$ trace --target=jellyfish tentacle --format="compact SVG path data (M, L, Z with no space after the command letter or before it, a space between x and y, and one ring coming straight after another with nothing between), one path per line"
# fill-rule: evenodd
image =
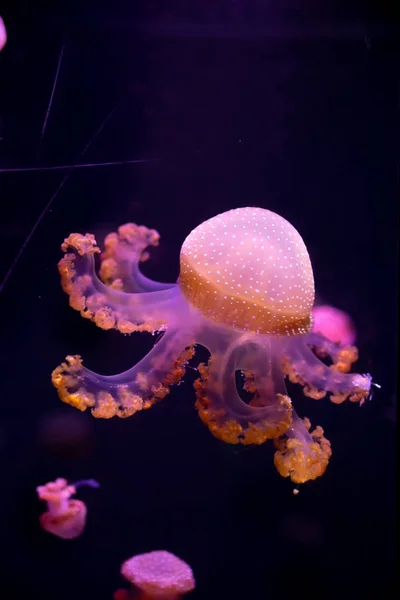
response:
M344 373L349 373L353 364L358 360L358 351L357 347L330 341L321 334L312 332L305 336L305 343L312 348L316 355L322 358L329 356L332 361L331 369Z
M140 272L139 263L148 260L150 254L146 249L151 246L158 246L160 237L156 230L130 223L119 226L117 231L107 235L104 241L105 250L101 255L101 263L99 272L100 278L105 284L121 291L134 293L159 291L169 289L173 284L156 282L146 277Z
M63 290L69 295L71 307L79 311L82 316L91 320L99 327L106 330L114 328L123 333L131 333L135 331L147 331L152 332L165 329L170 322L176 319L176 309L180 304L185 310L178 284L172 284L167 288L134 294L124 292L107 285L99 279L95 271L94 256L100 252L93 234L72 234L63 242L62 249L65 253L58 266L62 281Z
M330 441L324 435L324 430L319 426L310 432L311 424L308 418L302 419L293 411L291 427L286 430L285 435L274 440L276 451L274 457L274 464L281 476L290 478L293 482L298 484L315 479L323 475L327 467L332 453Z
M299 383L304 386L304 394L309 397L316 399L322 398L329 392L331 401L335 403L339 404L349 398L351 402L358 402L362 401L369 396L372 380L369 374L362 375L358 374L348 374L340 372L323 364L305 344L293 344L287 344L285 351L285 356L283 359L283 370L292 382Z
M214 436L228 443L259 444L283 434L290 425L291 421L292 404L286 392L281 370L277 368L273 355L267 352L267 348L257 343L254 334L244 334L225 349L213 347L212 339L204 340L211 351L211 357L208 367L202 365L200 369L200 379L195 382L197 396L196 407L203 422L207 425ZM239 397L234 374L237 370L243 371L245 378L245 389L254 395L257 400L248 404Z
M141 410L150 408L153 404L163 399L169 392L169 386L177 383L183 378L187 363L193 355L192 339L188 330L169 330L144 358L132 368L120 374L112 376L99 375L84 367L80 356L67 356L66 361L54 370L52 374L52 381L57 390L61 400L82 411L90 407L93 417L108 419L117 416L123 418L130 416Z

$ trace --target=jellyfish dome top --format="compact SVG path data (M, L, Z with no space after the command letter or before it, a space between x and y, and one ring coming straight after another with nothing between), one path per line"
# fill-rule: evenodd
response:
M140 600L178 600L195 589L195 581L191 567L184 561L168 551L158 550L134 556L123 563L121 569L121 575L132 584L132 590L119 589L114 595L114 600L128 600L134 597Z
M64 256L59 264L63 289L69 296L71 306L102 329L114 328L125 334L141 331L164 333L147 356L126 372L112 376L101 376L85 368L80 356L67 356L66 361L53 371L52 381L63 401L83 411L90 409L93 416L103 418L128 417L140 410L149 408L169 394L172 385L180 381L198 345L205 347L210 353L210 361L198 365L199 378L195 381L196 407L201 419L215 437L232 444L260 444L272 438L276 448L274 462L280 474L296 483L302 483L323 474L331 456L331 447L320 426L312 430L309 420L298 416L287 393L284 378L301 385L306 396L319 400L328 394L332 403L363 402L369 395L372 382L370 375L350 374L352 364L358 357L357 348L331 342L321 334L312 331L312 311L314 300L314 277L307 249L300 235L288 221L271 211L255 207L246 207L231 210L207 220L192 231L182 245L180 256L180 275L177 283L165 284L150 280L139 271L139 264L148 258L147 247L158 245L160 235L154 230L128 223L106 237L105 250L101 254L93 234L71 234L62 245ZM100 254L99 276L95 273L95 254ZM328 367L318 356L330 357L332 364Z
M249 330L259 334L278 335L295 335L307 333L311 326L311 311L314 300L314 280L310 259L303 240L293 226L280 216L267 210L256 208L244 208L230 211L206 221L189 234L182 246L180 258L180 285L183 293L191 304L200 310L203 315L216 323L242 330Z

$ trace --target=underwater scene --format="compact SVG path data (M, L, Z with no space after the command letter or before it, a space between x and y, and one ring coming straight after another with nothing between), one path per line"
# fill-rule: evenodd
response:
M366 15L339 2L307 4L238 0L93 3L9 4L0 7L0 300L2 320L0 440L4 489L1 495L3 556L0 566L0 597L9 600L176 600L181 599L258 600L312 593L327 599L380 598L395 591L395 458L397 413L399 214L395 124L400 101L395 59L400 32L380 15Z

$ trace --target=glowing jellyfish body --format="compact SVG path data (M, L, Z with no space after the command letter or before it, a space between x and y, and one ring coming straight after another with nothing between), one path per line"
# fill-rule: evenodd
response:
M42 528L46 531L63 539L73 539L81 535L86 525L87 508L83 502L79 500L70 498L76 493L76 488L80 486L87 485L93 487L99 487L98 483L93 480L80 481L71 485L63 478L59 478L53 482L50 482L36 489L39 499L47 502L47 511L40 516L40 521Z
M178 600L195 588L195 582L192 570L186 562L167 551L161 550L134 556L123 563L121 570L121 574L134 586L134 590L139 590L139 595L135 594L135 598L146 600ZM127 600L132 596L128 590L117 590L114 595L114 600Z
M198 367L200 377L195 381L196 407L200 417L215 437L229 443L259 444L273 438L276 448L274 462L280 474L299 484L324 473L331 454L330 444L319 426L311 432L309 419L298 417L287 394L284 377L302 385L305 395L319 400L329 392L331 401L339 404L348 398L355 403L364 400L370 393L371 379L369 375L346 374L357 356L356 349L332 343L322 335L311 331L314 296L314 281L310 259L302 238L292 225L275 213L260 208L249 207L232 210L206 221L192 231L183 243L180 258L180 276L177 284L161 284L148 279L139 272L139 262L148 258L146 247L159 244L157 231L127 223L105 239L105 251L100 258L100 280L95 273L94 256L100 252L93 235L71 234L61 246L66 254L59 264L63 288L70 298L70 305L103 329L115 328L123 333L166 331L150 353L136 365L122 374L108 377L95 374L84 367L80 356L68 356L65 362L52 373L52 380L62 400L84 412L88 407L96 418L126 417L151 406L168 394L171 385L180 381L197 344L207 348L211 356L209 362ZM245 402L235 381L238 373L242 375L243 389L251 399ZM332 358L332 366L325 366L310 349Z

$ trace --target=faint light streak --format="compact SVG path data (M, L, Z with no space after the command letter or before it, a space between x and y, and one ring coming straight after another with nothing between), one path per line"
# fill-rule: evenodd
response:
M8 168L0 169L0 173L12 173L52 171L66 170L70 169L87 168L97 167L112 166L124 165L149 162L158 159L131 159L133 160L113 161L97 163L92 163L69 165L63 165L43 167L28 167Z

